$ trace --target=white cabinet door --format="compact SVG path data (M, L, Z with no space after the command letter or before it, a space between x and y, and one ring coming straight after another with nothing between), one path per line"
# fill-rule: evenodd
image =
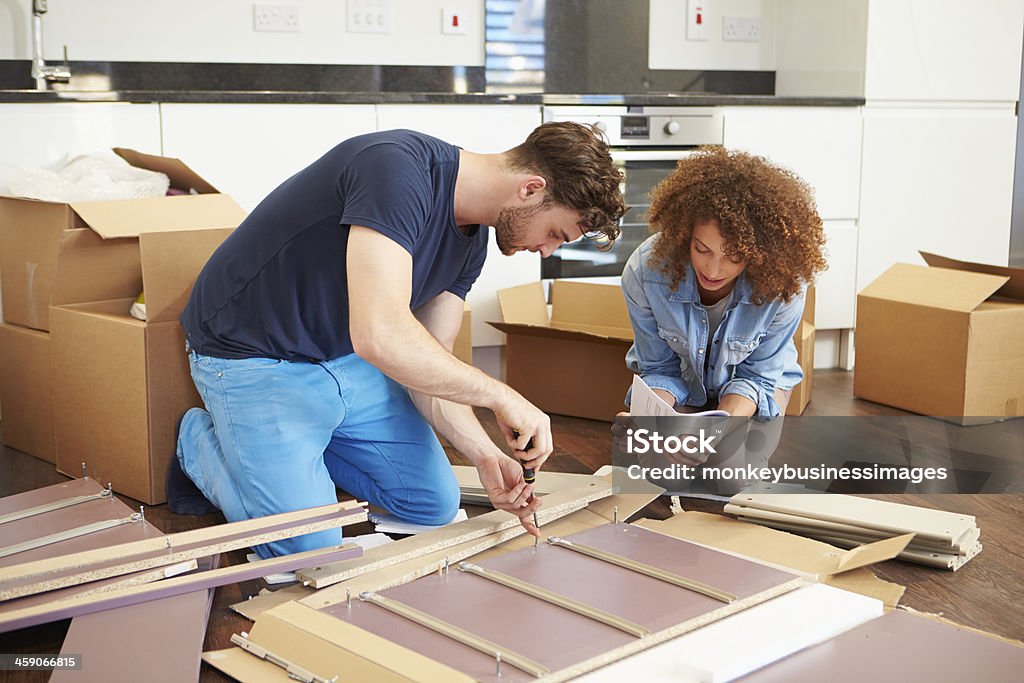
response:
M344 139L374 131L376 127L374 105L282 104L162 104L164 153L170 156L179 157L221 191L234 197L244 209L250 210L280 183L315 160Z
M813 187L819 212L823 219L857 219L860 154L861 114L859 107L724 107L724 143L727 148L744 150L764 157L795 172Z
M855 221L824 221L824 230L827 241L826 247L828 264L828 269L820 274L815 284L816 294L815 325L818 330L843 329L855 327L856 262L855 257L857 250L857 225Z
M113 147L126 147L153 154L160 154L161 148L159 107L153 104L103 103L13 103L0 105L0 163L29 167L59 168L64 162L77 155L101 151L109 151Z
M742 150L762 156L796 173L813 188L819 212L822 217L827 240L828 269L819 276L816 287L816 327L821 330L847 328L854 326L854 313L860 171L861 137L861 111L859 107L725 107L724 143L727 148Z
M1016 119L1012 106L978 107L972 108L890 108L870 106L865 108L859 232L857 290L862 289L895 262L924 264L916 252L924 250L963 260L1005 265L1008 259L1016 126Z
M377 105L378 129L410 128L435 136L474 152L493 153L509 149L524 141L531 131L543 121L539 106L515 105ZM540 279L540 255L523 251L511 257L502 256L492 237L489 241L488 256L480 276L467 297L472 311L472 346L490 346L504 344L504 335L490 326L487 321L501 320L496 294L497 290Z
M1024 4L1018 0L977 0L967 3L956 0L870 0L867 16L865 81L864 95L869 100L1017 101L1019 91L1022 42L1024 35Z

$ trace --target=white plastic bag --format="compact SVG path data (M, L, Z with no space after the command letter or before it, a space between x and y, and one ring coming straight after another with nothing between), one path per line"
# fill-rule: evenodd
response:
M95 154L75 157L59 171L37 168L25 168L4 166L2 181L5 192L10 195L58 202L115 200L165 196L169 186L169 178L164 174L134 167L116 155Z

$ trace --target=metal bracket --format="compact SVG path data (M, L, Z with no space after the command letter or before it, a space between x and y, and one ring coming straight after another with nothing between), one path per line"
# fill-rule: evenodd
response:
M642 563L620 555L563 539L559 537L548 537L548 543L554 546L564 548L595 559L627 569L707 596L726 603L731 603L737 599L736 595L701 582L681 576L653 566Z
M245 651L259 658L267 661L285 670L289 678L304 683L334 683L338 678L337 674L328 680L305 669L261 646L254 643L248 639L248 634L244 632L240 634L232 634L230 641Z
M551 672L548 667L486 639L477 636L459 627L444 621L399 601L370 592L364 592L359 595L359 599L364 602L369 602L433 631L463 644L489 656L500 655L501 660L534 676L538 677Z

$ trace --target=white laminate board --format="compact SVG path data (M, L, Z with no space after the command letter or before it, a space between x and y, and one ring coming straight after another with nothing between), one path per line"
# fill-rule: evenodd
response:
M634 680L646 683L716 683L732 680L798 651L829 639L858 625L882 615L884 606L878 600L821 584L814 584L797 590L716 622L639 654L574 680L589 683L618 683L624 680Z

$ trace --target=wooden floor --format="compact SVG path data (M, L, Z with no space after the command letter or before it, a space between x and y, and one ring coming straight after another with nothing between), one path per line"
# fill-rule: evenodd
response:
M885 499L976 515L985 550L956 574L893 560L873 567L879 577L908 587L901 604L921 611L940 613L948 619L1012 639L1024 640L1024 611L1019 604L1024 591L1024 494L958 494L928 495L899 493L874 496ZM611 460L608 423L554 416L552 420L556 449L546 468L551 471L590 473ZM901 415L906 413L856 399L852 395L852 374L837 370L815 372L814 397L805 415L832 416L866 416ZM248 629L252 623L228 609L230 605L258 593L266 585L258 579L217 589L205 644L206 650L230 647L230 635ZM52 466L8 448L0 452L0 497L67 480ZM57 654L69 622L65 621L0 636L0 653ZM219 514L197 517L172 515L165 506L146 506L146 518L167 534L224 522ZM48 674L0 672L0 681L46 681ZM666 500L660 498L642 511L641 516L664 518L669 514ZM684 508L720 513L721 503L684 500ZM245 563L243 550L224 555L222 565ZM230 680L204 665L202 681ZM491 417L483 410L480 417L493 438L499 435ZM368 523L346 528L349 535L372 532ZM457 454L449 453L455 464L466 464ZM1023 420L1011 427L1019 435ZM1024 451L1013 454L1024 461Z

